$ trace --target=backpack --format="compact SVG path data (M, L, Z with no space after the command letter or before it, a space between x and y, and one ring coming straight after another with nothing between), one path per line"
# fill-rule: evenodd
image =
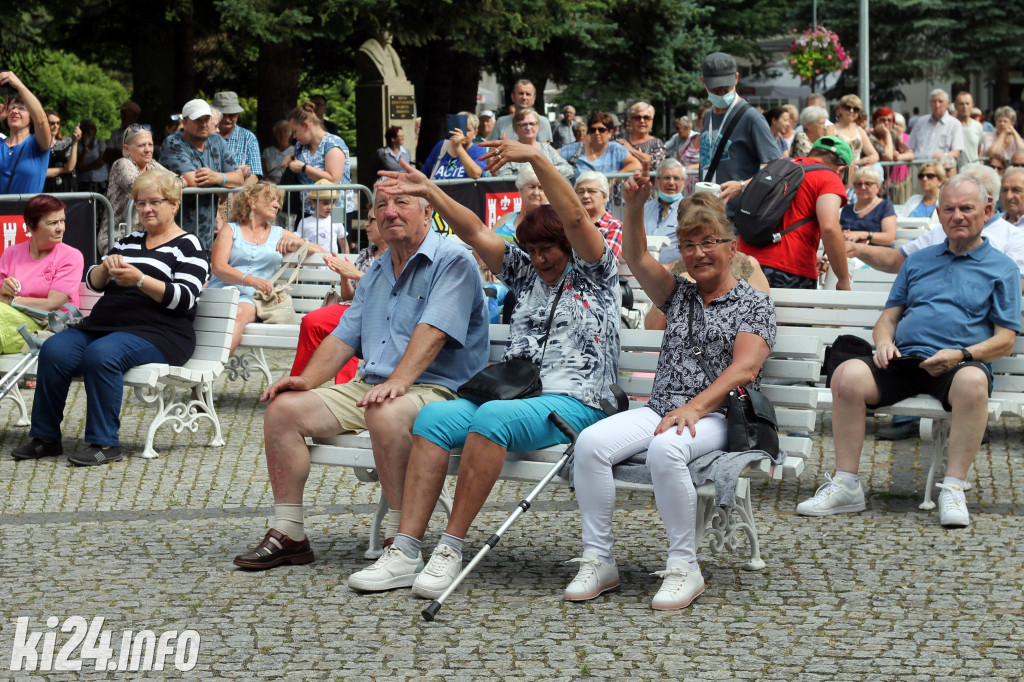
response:
M794 198L807 170L834 170L821 163L799 164L788 158L779 158L767 164L755 174L739 197L739 204L733 219L736 230L745 241L755 246L764 247L779 243L784 235L817 218L815 213L789 226L782 226L782 221Z

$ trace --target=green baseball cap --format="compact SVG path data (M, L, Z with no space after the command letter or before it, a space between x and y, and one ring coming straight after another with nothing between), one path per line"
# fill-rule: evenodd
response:
M835 153L843 161L844 165L848 166L852 164L854 159L854 154L852 149L848 143L840 137L836 136L822 136L816 140L812 146L812 149L818 148L827 150Z

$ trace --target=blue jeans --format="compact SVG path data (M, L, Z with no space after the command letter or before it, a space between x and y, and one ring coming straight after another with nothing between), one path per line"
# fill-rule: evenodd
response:
M101 333L87 332L72 328L56 334L45 342L40 350L30 436L47 441L61 440L60 422L62 422L70 384L74 375L81 374L84 380L87 398L85 442L99 446L118 446L119 416L123 394L123 373L134 366L149 363L166 363L163 354L151 343L128 332Z

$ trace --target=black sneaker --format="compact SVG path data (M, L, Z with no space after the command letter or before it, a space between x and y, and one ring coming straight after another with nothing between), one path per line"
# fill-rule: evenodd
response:
M69 463L75 466L93 466L112 463L123 459L123 454L118 446L112 446L106 449L95 445L90 445L84 452L76 453L73 455L69 455L67 459Z
M11 454L15 460L21 460L38 459L51 456L55 457L63 454L63 449L61 441L56 441L47 443L37 438L33 438L30 442L22 445L14 449Z

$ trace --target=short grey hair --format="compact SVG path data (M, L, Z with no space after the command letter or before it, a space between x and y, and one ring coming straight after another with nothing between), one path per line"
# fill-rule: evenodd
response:
M585 171L578 176L574 184L574 188L578 188L582 183L589 182L596 182L599 188L607 198L610 194L608 181L605 175L596 171Z
M371 204L375 210L376 207L376 203L381 193L379 191L379 183L375 183L373 190L373 200ZM428 204L427 200L422 197L416 197L419 201L421 209L425 208ZM399 196L404 196L402 195L396 195Z
M805 128L809 125L828 118L828 112L822 107L814 105L804 107L799 116L799 124Z
M1007 117L1014 125L1017 120L1017 113L1012 107L1004 106L996 109L993 115L993 119L996 120L1001 117Z
M1005 182L1010 176L1024 173L1024 167L1020 166L1008 166L1005 170L1001 180ZM995 170L987 166L984 167L995 172Z
M525 163L520 165L515 182L517 189L521 190L526 185L533 182L538 182L539 180L531 164Z
M991 201L994 203L1000 192L1001 182L1001 178L996 170L979 162L972 162L964 166L960 171L960 175L967 175L979 181L989 195ZM1003 174L1009 173L1009 169Z
M972 175L962 172L944 184L939 194L939 202L941 206L942 199L946 192L954 189L966 183L968 183L976 189L979 205L982 209L986 204L990 203L988 192L982 181Z
M863 166L855 172L853 176L853 182L857 181L863 177L867 176L877 184L881 185L882 179L881 174L872 166Z
M684 180L685 178L685 169L682 163L675 158L665 158L659 166L657 172L657 177L661 177L663 172L676 168L684 169Z
M937 95L942 95L945 100L949 101L950 99L948 92L941 88L937 88L932 90L929 94L929 101L933 97Z

